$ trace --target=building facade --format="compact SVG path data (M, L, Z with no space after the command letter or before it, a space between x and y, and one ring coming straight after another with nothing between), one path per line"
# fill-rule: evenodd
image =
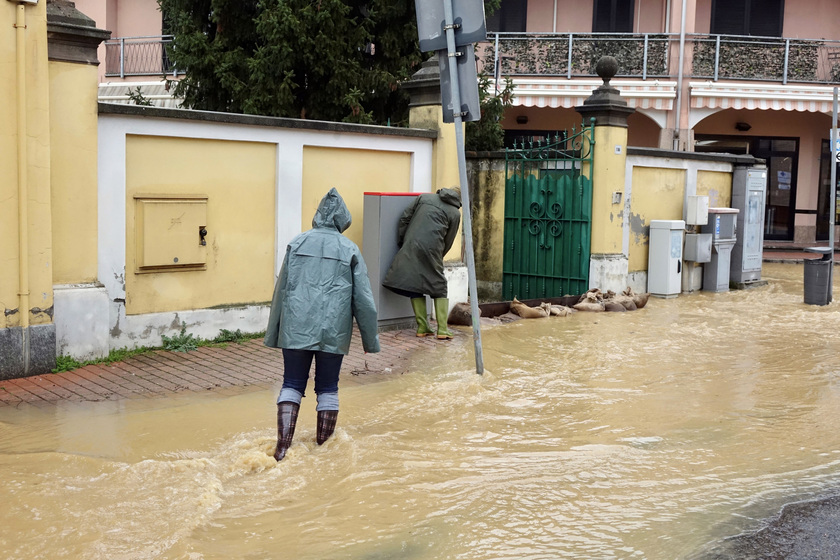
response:
M629 145L685 151L747 154L767 160L768 170L765 240L807 243L828 240L829 213L837 207L830 202L830 137L833 89L840 81L840 20L826 16L837 3L825 0L504 0L499 11L488 18L488 40L477 47L482 70L493 75L500 90L508 78L514 83L513 104L503 120L507 141L579 126L580 117L574 110L600 83L595 74L595 64L602 55L616 56L621 67L613 83L636 111L628 120Z

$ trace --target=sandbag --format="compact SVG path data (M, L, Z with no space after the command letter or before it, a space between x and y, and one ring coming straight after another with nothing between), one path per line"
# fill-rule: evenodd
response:
M582 295L579 300L579 303L586 301L595 302L603 300L603 295L600 289L596 288L592 288Z
M455 304L449 314L447 322L452 325L470 326L472 325L471 310L470 305L467 303L460 302ZM479 317L481 317L481 309L479 309Z
M637 307L632 297L624 295L618 295L611 300L621 305L628 311L633 311L637 309Z
M622 304L612 300L608 300L604 302L604 310L608 312L626 312L627 310Z
M633 299L635 305L638 310L644 307L648 301L650 293L637 294L633 291L631 287L626 288L622 294Z
M551 316L558 316L563 317L571 315L575 311L571 308L566 306L560 305L551 305L551 310L550 312Z
M549 316L549 314L544 307L533 308L526 305L514 298L510 307L511 311L523 318L544 318Z
M573 308L579 311L597 312L601 312L605 310L604 304L600 302L588 301L581 301L573 306Z

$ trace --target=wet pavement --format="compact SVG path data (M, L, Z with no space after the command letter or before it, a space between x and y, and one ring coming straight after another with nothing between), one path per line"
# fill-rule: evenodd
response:
M218 391L232 393L265 389L282 381L283 371L281 350L264 347L261 338L241 343L230 343L222 347L201 347L191 352L152 351L110 364L89 365L72 371L0 381L0 406L17 406L24 403L37 405L64 401L93 401L153 398L175 393ZM448 342L414 336L413 330L397 330L380 333L381 353L365 354L362 349L360 335L356 328L351 343L351 350L342 363L340 387L370 383L387 376L402 373L409 357L416 350Z

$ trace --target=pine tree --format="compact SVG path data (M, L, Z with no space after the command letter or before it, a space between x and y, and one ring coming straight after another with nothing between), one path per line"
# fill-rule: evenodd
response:
M158 0L164 19L164 30L175 37L167 54L174 66L185 72L185 77L173 84L174 94L184 98L185 107L205 110L348 122L405 125L408 119L408 96L398 85L410 78L428 54L418 50L414 0ZM486 10L493 10L500 0L486 0Z

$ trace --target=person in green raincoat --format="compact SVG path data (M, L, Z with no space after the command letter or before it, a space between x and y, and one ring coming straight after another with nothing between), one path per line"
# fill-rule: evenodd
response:
M453 335L447 326L449 305L447 282L444 275L443 258L454 242L460 222L461 195L459 187L439 189L436 193L421 194L404 212L399 220L398 233L398 251L381 285L396 293L410 298L417 325L416 336L421 337L436 335L436 339L449 340ZM426 301L424 295L428 295L433 299L437 326L436 332L431 329L427 320Z
M300 405L308 380L311 363L315 361L314 388L317 400L317 444L322 445L334 432L338 413L338 377L343 358L349 351L354 317L358 325L364 351L374 353L380 350L376 308L364 260L357 246L342 234L351 224L351 214L336 188L332 188L321 200L312 222L313 228L296 236L288 245L274 293L264 342L265 346L282 349L284 364L283 385L277 400L278 440L274 455L277 461L282 460L292 442Z

